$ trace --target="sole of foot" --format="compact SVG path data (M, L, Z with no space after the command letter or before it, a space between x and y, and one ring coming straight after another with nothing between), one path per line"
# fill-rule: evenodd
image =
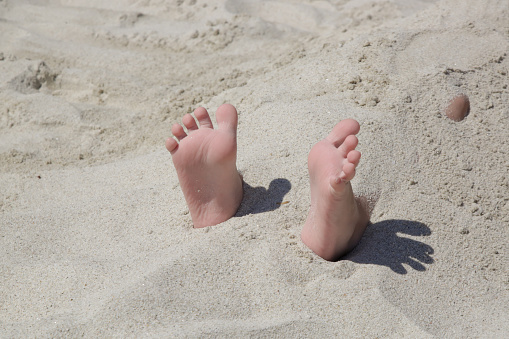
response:
M178 175L179 182L188 206L193 223L195 228L216 225L231 218L237 210L242 200L242 179L236 167L237 145L237 126L238 116L235 107L225 103L217 109L216 116L218 128L214 129L210 116L206 109L202 107L198 108L194 111L194 117L189 113L183 117L182 122L187 131L179 124L174 124L171 131L175 138L170 137L166 141L166 148L171 154L173 163Z
M308 166L310 178L311 198L311 206L304 226L301 233L301 238L304 244L325 260L336 261L356 246L369 222L369 215L366 200L356 199L349 181L355 177L355 171L361 156L360 152L355 149L359 141L355 135L359 132L360 127L357 121L348 119L338 123L327 137L314 145L310 152L308 159Z

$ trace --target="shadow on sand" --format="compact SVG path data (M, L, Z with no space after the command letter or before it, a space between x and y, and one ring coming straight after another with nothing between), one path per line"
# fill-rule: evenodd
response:
M428 236L432 233L429 227L422 223L408 220L385 220L368 226L363 237L357 247L350 253L343 258L343 260L348 260L356 263L371 264L386 266L396 273L401 274L408 273L403 264L407 265L418 271L426 271L424 264L432 264L434 261L431 256L434 252L432 247L422 242L401 235L420 236Z
M283 202L283 198L291 190L291 184L287 179L280 178L272 180L268 189L261 187L253 187L243 181L244 196L241 204L234 217L240 217L251 214L254 214L272 211L279 208Z

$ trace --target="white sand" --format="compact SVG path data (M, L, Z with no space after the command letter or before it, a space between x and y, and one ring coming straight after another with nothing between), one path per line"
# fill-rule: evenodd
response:
M478 1L449 0L277 1L235 0L60 0L0 0L0 323L0 337L248 337L462 337L501 337L509 335L509 57L509 6L506 0ZM163 146L171 125L200 104L214 111L223 102L233 103L239 109L238 166L245 178L245 197L237 216L219 226L194 230L169 155ZM306 163L311 146L326 135L336 122L350 116L361 122L360 145L363 157L353 184L356 192L376 199L371 224L359 246L341 262L329 263L316 256L300 243L299 234L309 206L309 188ZM472 113L463 121L456 124L441 113L457 92L469 95Z

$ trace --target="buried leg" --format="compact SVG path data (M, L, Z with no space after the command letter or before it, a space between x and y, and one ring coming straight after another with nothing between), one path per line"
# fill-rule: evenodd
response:
M309 248L322 258L331 261L337 260L356 246L369 222L369 216L366 202L355 198L349 181L354 177L356 167L360 159L361 153L355 149L358 142L356 135L360 128L358 122L349 118L338 123L327 137L315 145L310 152L308 159L308 166L310 178L311 196L311 205L307 219L301 233L301 239Z
M237 143L236 139L237 125L237 111L232 105L224 104L217 109L216 116L219 129L214 129L208 112L202 107L195 110L194 114L199 123L199 127L192 115L186 114L183 118L183 123L189 132L187 134L179 124L172 125L172 133L179 141L179 143L173 138L166 139L166 147L171 154L173 163L176 169L180 184L192 218L194 226L198 228L215 225L227 220L235 214L242 200L242 179L236 167L236 161Z

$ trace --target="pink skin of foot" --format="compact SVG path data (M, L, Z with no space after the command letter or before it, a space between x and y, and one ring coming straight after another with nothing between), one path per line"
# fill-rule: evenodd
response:
M311 205L307 219L301 233L301 238L305 245L325 260L335 261L355 247L360 240L369 221L369 214L365 202L355 198L349 181L353 178L361 156L360 152L354 149L358 143L356 135L359 131L360 127L357 121L350 119L339 122L325 139L319 142L312 148L308 157L308 166L310 178L311 194Z
M218 125L218 129L214 129L209 115L206 109L202 107L195 109L194 115L199 123L199 127L192 115L186 114L183 118L183 125L188 129L187 134L181 125L175 123L172 127L172 133L178 141L171 137L166 140L166 148L171 154L173 163L177 172L179 182L188 206L193 223L195 228L216 225L231 218L236 212L242 200L242 179L236 167L237 145L236 137L238 116L235 107L225 103L217 109L216 118Z

